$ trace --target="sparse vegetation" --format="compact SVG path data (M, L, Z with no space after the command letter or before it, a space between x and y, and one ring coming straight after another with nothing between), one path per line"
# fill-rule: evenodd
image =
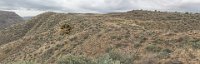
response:
M160 47L155 45L155 44L151 44L147 46L146 49L147 51L154 52L159 52L163 49Z
M9 63L12 64L40 64L33 61L16 61L18 62Z
M196 49L200 49L200 41L198 40L196 41L190 42L192 43L192 47Z
M57 64L93 64L92 60L88 59L88 58L81 56L70 55L66 55L62 57L57 61Z
M133 63L133 59L134 61L135 59L131 57L129 58L128 56L119 54L117 53L108 53L96 59L89 59L85 57L81 56L69 55L64 56L57 61L57 64L129 64Z
M120 61L114 60L107 54L97 60L96 63L97 64L121 64Z
M8 63L8 62L20 60L33 60L37 61L37 64L41 63L42 64L98 64L146 64L150 63L155 64L166 64L174 63L191 64L200 63L198 60L200 48L200 38L199 40L200 32L200 23L198 20L200 19L200 15L196 14L188 14L182 13L166 12L139 10L136 10L123 13L96 14L78 14L72 13L68 14L60 13L47 12L37 16L26 22L19 24L14 25L6 29L0 30L0 64ZM65 56L58 57L63 54ZM32 63L31 61L26 63ZM181 60L178 59L181 58Z
M109 55L110 58L116 62L119 62L121 64L132 64L135 59L135 56L127 55L121 54L118 52L110 52Z
M163 49L160 53L159 51L158 57L161 58L169 58L171 53L172 53L172 50L168 49Z

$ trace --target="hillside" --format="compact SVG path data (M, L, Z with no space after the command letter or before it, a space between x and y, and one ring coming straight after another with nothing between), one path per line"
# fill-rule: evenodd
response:
M83 64L199 64L200 54L200 22L198 21L200 18L200 14L179 13L175 12L168 12L148 11L135 10L127 12L119 13L97 14L91 14L69 13L69 14L49 12L44 13L32 18L32 19L20 24L16 24L6 29L0 30L0 63L5 64L10 62L27 61L33 61L37 64L56 64L69 63L70 61Z
M25 20L29 20L33 17L31 16L26 16L22 18Z
M23 18L20 17L20 16L13 12L4 11L0 11L0 29L10 26L13 24L14 24L24 21Z

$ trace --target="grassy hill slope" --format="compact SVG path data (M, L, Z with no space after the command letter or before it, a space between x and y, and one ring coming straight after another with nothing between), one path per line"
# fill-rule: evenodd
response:
M199 63L200 39L200 23L198 20L200 15L198 14L171 13L163 12L141 11L131 11L129 12L120 13L98 14L81 14L73 13L69 14L48 12L37 16L30 20L24 23L11 26L10 28L0 31L0 42L5 44L0 44L0 62L3 63L14 62L23 60L24 61L34 61L37 63L46 64L63 63L68 61L68 58L74 59L73 62L79 62L89 64L89 62L95 62L93 64L103 64L100 62L106 62L109 64L113 63L116 64L164 64L175 64L173 63L186 64L190 63L192 64ZM65 60L59 58L66 56Z

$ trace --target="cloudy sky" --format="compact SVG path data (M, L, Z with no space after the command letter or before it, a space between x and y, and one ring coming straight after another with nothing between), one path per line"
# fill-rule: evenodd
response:
M48 11L60 12L64 12L69 13L67 12L76 13L101 13L118 12L122 12L135 9L153 10L170 11L179 11L186 12L184 11L194 12L198 12L200 8L200 0L0 0L0 10L13 11L20 15L21 16L32 16Z

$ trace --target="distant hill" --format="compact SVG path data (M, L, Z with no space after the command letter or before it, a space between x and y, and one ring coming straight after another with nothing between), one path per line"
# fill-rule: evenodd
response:
M16 62L21 61L30 62L34 61L37 64L69 64L67 63L76 64L196 64L200 63L199 59L200 43L200 14L179 13L175 12L166 12L150 11L135 10L127 12L120 13L98 14L82 14L72 13L68 14L62 13L47 12L34 17L27 21L19 24L15 24L5 29L0 30L0 64L7 64L10 62Z
M0 11L0 29L10 26L13 24L17 24L16 23L24 21L23 18L20 17L20 16L13 12L4 11Z
M27 16L22 18L25 20L29 20L34 16Z

